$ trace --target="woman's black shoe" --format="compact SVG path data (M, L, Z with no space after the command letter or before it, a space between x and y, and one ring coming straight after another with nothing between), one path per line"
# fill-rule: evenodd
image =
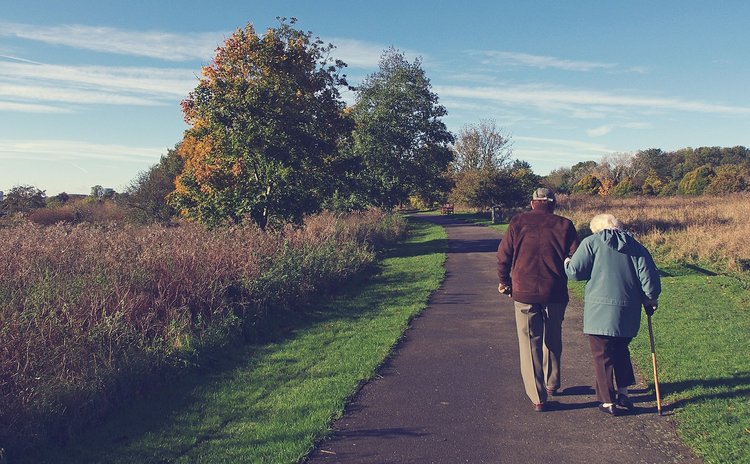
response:
M599 410L603 412L613 416L617 416L619 415L619 411L616 406L612 404L608 406L605 406L601 403L598 407Z
M618 394L617 396L617 400L616 404L628 410L632 410L634 409L634 405L627 395L622 394Z

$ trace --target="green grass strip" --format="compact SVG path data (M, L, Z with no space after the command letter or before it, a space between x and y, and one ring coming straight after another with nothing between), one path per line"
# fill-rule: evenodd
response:
M693 266L684 268L663 266L666 276L662 278L663 291L659 308L652 318L662 400L666 411L674 411L678 433L689 446L708 463L750 463L750 335L750 293L744 283L735 277L710 273ZM646 317L644 313L640 332L631 345L631 352L636 365L653 390L652 364ZM572 283L571 288L582 299L583 284Z
M27 458L29 462L184 463L207 462L236 463L294 463L303 458L313 447L315 442L329 433L332 420L340 417L347 402L363 383L372 377L407 328L411 319L425 308L429 295L438 288L444 277L446 235L442 228L410 219L412 233L409 240L390 251L382 262L380 272L368 279L350 285L342 293L303 317L291 318L283 336L273 342L234 349L203 362L201 368L131 406L64 449L47 449Z

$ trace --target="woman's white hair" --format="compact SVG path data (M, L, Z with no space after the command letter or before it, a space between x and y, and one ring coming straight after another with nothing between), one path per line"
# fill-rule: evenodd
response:
M593 233L597 233L605 229L621 229L622 225L620 221L614 216L610 214L598 214L591 219L590 225L590 229Z

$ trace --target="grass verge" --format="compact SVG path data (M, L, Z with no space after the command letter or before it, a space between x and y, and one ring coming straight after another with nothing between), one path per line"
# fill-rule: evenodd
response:
M719 275L695 266L661 265L663 290L659 308L652 318L663 408L667 413L674 412L679 434L690 447L708 463L750 462L750 336L750 294L746 282L733 276ZM640 332L631 345L633 359L653 391L652 365L646 317L644 313ZM583 283L571 283L571 288L578 297L583 298Z
M444 276L445 233L440 227L410 219L411 236L409 240L389 251L382 262L380 272L369 279L349 285L339 295L305 315L291 313L273 341L234 349L203 359L201 368L176 379L171 388L156 391L64 448L41 449L21 462L128 462L216 462L291 463L299 461L311 450L315 442L329 433L331 421L340 416L347 401L366 380L370 379L405 331L411 319L426 307L427 298L440 284Z

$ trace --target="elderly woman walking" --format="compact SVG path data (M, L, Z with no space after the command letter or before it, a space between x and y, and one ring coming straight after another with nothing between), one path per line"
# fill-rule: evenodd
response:
M650 315L656 308L661 288L659 273L649 252L632 235L622 230L620 222L610 214L600 214L591 219L590 228L593 234L583 240L573 256L565 261L566 274L572 280L588 280L585 290L584 315L584 332L588 337L595 367L596 391L600 411L616 416L622 411L618 406L631 410L634 406L627 394L627 387L636 383L628 346L639 331L642 305ZM616 391L613 376L617 386Z

